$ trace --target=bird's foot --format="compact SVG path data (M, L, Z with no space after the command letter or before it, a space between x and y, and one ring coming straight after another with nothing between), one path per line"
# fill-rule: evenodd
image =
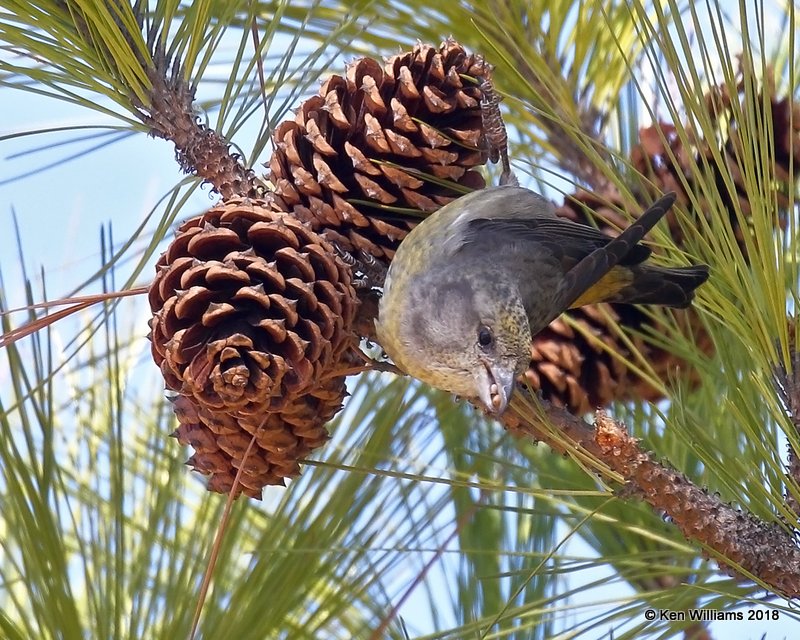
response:
M387 360L385 354L381 355L383 359L375 359L364 353L361 349L357 349L355 355L361 360L361 364L364 366L365 370L371 370L390 373L400 376L408 375L395 365Z
M338 244L334 244L334 248L337 254L351 269L353 276L352 284L355 289L360 290L366 290L374 288L380 288L383 286L388 268L384 263L365 251L359 249L358 258L352 253L341 248Z

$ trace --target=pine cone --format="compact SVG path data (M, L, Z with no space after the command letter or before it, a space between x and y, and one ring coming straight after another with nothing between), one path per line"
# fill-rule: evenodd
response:
M467 53L460 44L449 40L437 48L419 43L412 52L390 57L383 66L368 57L350 64L345 77L334 76L324 83L318 94L302 104L294 121L281 122L274 134L276 149L269 162L270 174L280 210L289 211L347 251L360 250L387 261L423 212L430 213L462 194L441 182L446 180L471 189L484 187L483 176L472 168L485 164L489 154L484 143L480 103L481 91L477 84L462 77L487 78L490 70L480 57Z
M345 377L333 377L296 399L279 412L266 414L260 419L241 419L224 412L213 412L197 404L195 400L184 395L178 395L173 401L179 425L173 434L181 444L192 447L196 452L186 461L194 470L209 476L207 489L226 494L232 490L237 471L243 466L236 493L260 499L263 487L270 485L285 485L286 478L296 477L300 472L298 461L330 439L324 424L340 410L345 394ZM243 464L249 446L250 450Z
M568 311L564 315L578 326L574 329L563 319L558 319L533 338L531 366L524 374L531 386L541 392L542 397L577 414L585 413L619 400L636 399L654 401L661 399L663 394L635 372L624 365L622 359L631 360L633 355L628 343L651 365L658 380L668 380L678 369L684 380L693 380L695 376L692 367L672 353L654 346L631 332L648 326L653 330L653 318L632 305L601 304ZM683 316L680 320L686 323L686 331L692 333L699 349L706 353L712 353L714 345L695 312L688 309L672 311ZM625 342L619 339L619 326L628 329Z
M247 419L281 411L315 386L352 344L352 325L356 301L349 268L335 255L331 246L302 223L288 215L272 211L268 202L244 199L223 203L181 225L173 242L157 262L157 275L150 288L152 354L163 373L168 388L194 399L198 406L215 414L224 413Z

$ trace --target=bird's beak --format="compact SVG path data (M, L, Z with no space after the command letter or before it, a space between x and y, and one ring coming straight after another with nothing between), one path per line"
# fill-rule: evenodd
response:
M505 411L514 388L516 375L513 369L483 363L476 375L476 384L480 400L489 413L499 416Z

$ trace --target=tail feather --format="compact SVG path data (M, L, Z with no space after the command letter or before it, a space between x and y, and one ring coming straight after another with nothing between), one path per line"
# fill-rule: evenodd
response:
M649 265L639 265L630 269L635 273L631 284L621 289L613 299L608 301L629 304L644 304L659 305L678 308L683 308L690 305L694 297L695 290L706 281L709 276L709 268L705 265L698 265L687 267L668 268Z

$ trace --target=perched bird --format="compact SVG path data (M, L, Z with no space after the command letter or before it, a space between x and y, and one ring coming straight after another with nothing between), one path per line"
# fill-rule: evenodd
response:
M674 193L662 197L615 239L587 226L557 217L553 205L540 195L518 186L502 186L473 192L446 205L415 227L399 246L386 276L376 327L379 343L398 368L434 387L482 403L489 413L502 414L508 403L518 377L530 363L532 338L565 310L592 303L609 302L687 307L692 301L695 289L708 279L708 266L702 265L678 268L659 267L646 262L652 251L638 243L675 202Z

